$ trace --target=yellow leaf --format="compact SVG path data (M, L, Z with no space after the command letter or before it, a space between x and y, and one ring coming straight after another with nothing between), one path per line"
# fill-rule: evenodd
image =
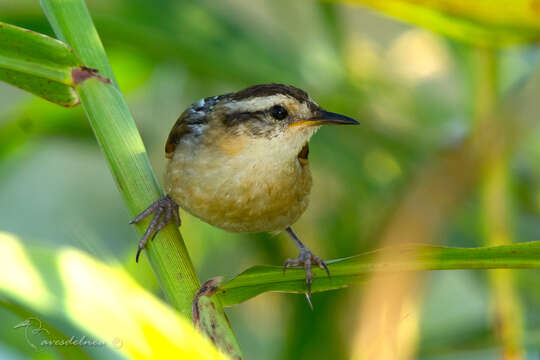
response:
M40 274L48 272L43 269L38 269L27 254L26 250L15 236L5 233L0 233L0 270L3 274L0 278L0 294L23 304L35 313L44 315L59 314L101 341L123 354L128 358L139 359L162 359L166 358L191 359L225 360L230 358L221 353L186 320L178 315L173 309L137 284L120 266L107 265L76 249L64 247L51 254L52 266L56 265L61 281L62 293L53 293L46 285Z
M477 45L490 46L503 46L518 43L536 43L540 41L540 2L536 0L478 0L474 1L466 0L348 0L347 3L360 3L396 18L422 26L434 31L461 41Z

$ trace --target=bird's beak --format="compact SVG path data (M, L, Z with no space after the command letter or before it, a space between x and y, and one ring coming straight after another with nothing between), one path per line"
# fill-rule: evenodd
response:
M317 122L322 125L359 125L359 122L354 119L343 115L323 110L319 110L318 115L312 118L307 121L312 121Z
M310 126L333 125L359 125L359 122L349 117L339 114L331 112L326 111L321 109L317 111L317 114L313 117L306 120L301 120L291 124L290 127L297 126Z

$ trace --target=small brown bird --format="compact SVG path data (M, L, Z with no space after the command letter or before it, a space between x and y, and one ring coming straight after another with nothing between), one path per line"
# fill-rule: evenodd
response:
M287 259L284 268L302 265L305 269L308 301L312 282L311 266L316 265L329 272L325 262L309 250L290 228L307 208L312 181L308 161L308 141L321 125L334 125L359 124L355 119L325 111L310 98L306 92L291 86L279 84L263 84L253 86L237 92L203 99L187 108L181 115L173 127L166 142L165 151L169 162L166 174L166 196L154 203L131 221L135 224L154 212L153 218L139 243L136 260L145 246L149 237L153 237L173 219L180 227L179 206L193 215L212 225L231 232L272 232L285 230L299 248L299 256L294 259Z

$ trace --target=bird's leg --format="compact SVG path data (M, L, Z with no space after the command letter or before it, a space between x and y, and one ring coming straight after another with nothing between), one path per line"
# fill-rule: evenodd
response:
M152 204L130 221L130 224L137 223L141 221L153 213L154 215L145 232L139 242L136 257L136 262L138 262L139 256L143 248L145 248L148 238L154 239L155 236L168 224L174 219L175 223L179 226L181 225L179 214L179 207L169 195L166 195Z
M311 265L316 265L325 270L330 278L330 273L328 268L325 262L319 257L315 255L302 243L298 237L294 232L290 226L285 229L287 233L295 243L299 249L299 256L294 259L287 259L284 264L283 271L285 272L286 268L290 267L299 266L303 266L305 270L306 274L306 279L307 291L306 296L309 303L312 308L310 299L311 293L312 276L311 269Z

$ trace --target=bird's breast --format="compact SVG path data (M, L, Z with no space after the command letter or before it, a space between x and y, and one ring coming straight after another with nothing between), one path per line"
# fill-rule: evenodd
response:
M299 162L297 157L284 154L262 153L257 154L258 149L247 149L248 145L240 143L225 143L210 150L200 150L195 152L188 148L179 148L169 163L167 173L167 189L172 198L185 210L206 222L217 227L234 232L258 232L282 230L296 221L307 207L312 180L307 162Z

